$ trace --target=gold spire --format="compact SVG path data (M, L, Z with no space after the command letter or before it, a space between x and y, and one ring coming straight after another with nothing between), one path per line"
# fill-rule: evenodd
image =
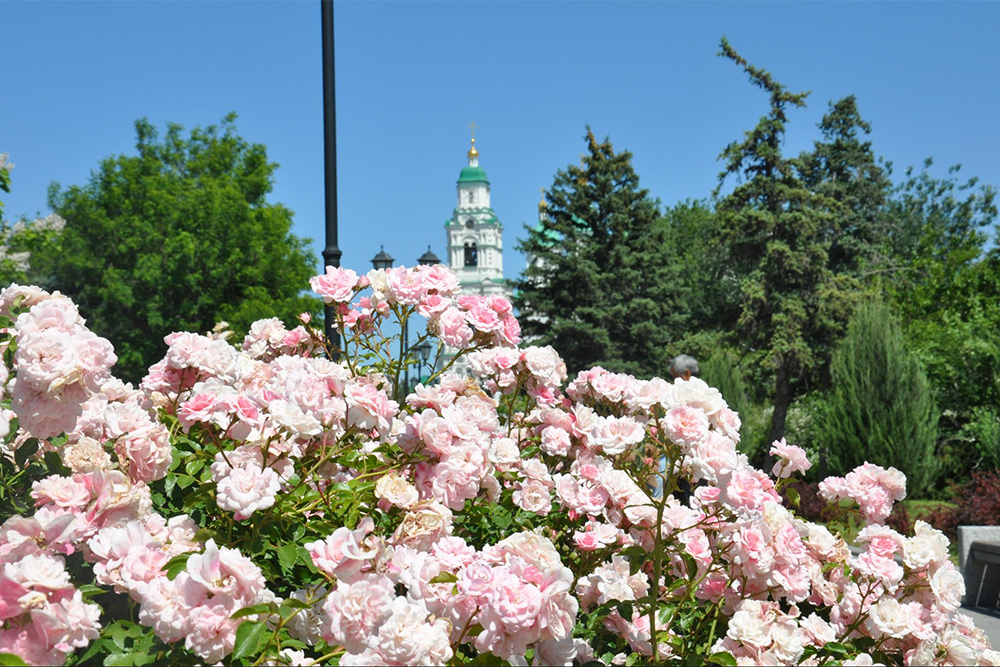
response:
M544 188L540 188L541 194L542 192L542 197L538 205L539 210L541 211L547 208L547 203L544 196L545 190Z
M474 134L476 127L474 122L472 122L469 127L471 134L471 147L468 153L468 156L470 159L478 156L478 152L475 146L475 138Z

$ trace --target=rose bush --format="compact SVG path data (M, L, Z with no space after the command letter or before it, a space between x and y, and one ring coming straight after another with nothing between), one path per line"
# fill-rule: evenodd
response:
M366 276L331 267L311 285L335 310L342 344L334 351L306 318L292 331L274 319L258 322L238 348L222 334L171 333L166 354L136 389L113 378L114 351L92 333L69 299L31 287L10 286L0 294L4 387L0 546L0 664L491 664L816 664L1000 664L985 635L958 609L964 588L942 534L919 522L911 537L881 525L894 503L906 494L903 475L871 464L822 484L823 496L853 507L861 523L859 556L826 527L799 519L778 493L809 462L796 446L775 442L773 477L750 466L736 448L740 423L718 392L699 380L647 381L594 368L566 383L566 368L553 348L520 347L519 327L507 298L458 294L455 274L439 266L372 271ZM417 314L428 320L424 339L443 342L431 380L405 394L398 379L412 352L389 329ZM472 378L448 372L458 358L466 358ZM673 495L684 479L693 490L686 505Z

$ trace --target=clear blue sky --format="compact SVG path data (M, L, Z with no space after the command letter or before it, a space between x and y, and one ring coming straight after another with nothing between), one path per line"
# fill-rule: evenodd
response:
M341 246L345 265L366 271L381 242L396 259L410 263L430 245L444 257L444 222L455 204L455 180L465 164L470 120L476 123L481 162L492 183L493 205L505 227L505 270L514 276L525 263L514 247L524 222L536 221L540 187L548 187L556 170L580 159L585 123L632 153L642 184L665 203L709 196L720 167L715 157L764 113L767 100L734 65L716 56L723 33L742 54L791 88L812 90L808 109L792 113L787 150L796 152L810 145L828 101L856 93L862 113L873 125L874 148L901 168L933 155L940 175L950 163L963 162L963 174L1000 185L1000 59L996 44L1000 3L808 3L339 2L335 5ZM323 242L322 81L319 1L273 2L0 2L4 55L0 71L0 147L15 163L11 194L4 197L8 218L45 212L48 183L83 184L103 156L134 152L134 120L145 115L161 129L168 120L190 127L217 123L228 111L237 111L239 133L268 147L270 158L280 164L272 198L295 211L295 233L312 238L318 252Z

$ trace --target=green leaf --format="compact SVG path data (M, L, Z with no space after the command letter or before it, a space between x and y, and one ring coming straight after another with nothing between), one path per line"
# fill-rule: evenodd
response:
M799 507L800 503L800 496L798 492L795 488L791 487L787 487L785 490L790 504L794 507Z
M196 490L189 494L184 498L183 505L185 509L189 508L202 501L210 495L211 491L215 488L215 484L210 482L201 485ZM180 480L177 484L180 485Z
M270 614L276 611L277 605L273 603L264 603L241 608L231 615L230 619L237 619L252 615L261 614Z
M735 667L737 664L735 657L731 653L722 651L715 653L708 657L707 662L712 663L726 667Z
M5 666L18 667L25 666L28 664L15 654L9 653L0 653L0 666Z
M73 472L63 464L60 455L53 451L49 451L44 454L43 458L46 468L50 474L57 474L61 476L70 476Z
M77 588L85 598L88 598L105 593L105 589L92 584L84 584L77 587Z
M221 542L220 535L214 530L207 528L201 528L196 533L194 539L197 542L206 542L210 539L214 539L218 542Z
M850 653L850 649L846 646L842 644L835 642L828 642L823 645L823 649L827 650L828 652L833 653L838 655L842 655L846 656Z
M290 570L298 560L299 555L297 545L293 544L285 544L280 546L276 549L278 560L283 570Z
M174 580L180 573L186 569L188 560L192 554L189 552L171 558L161 569L166 573L169 580Z
M15 461L18 467L22 468L26 467L27 461L39 450L39 441L35 438L30 438L21 445L15 452Z
M445 583L456 582L458 579L456 575L452 573L448 572L441 572L430 580L428 583Z
M204 467L204 460L199 458L195 458L188 461L187 462L184 467L186 472L193 477Z
M270 636L270 631L264 622L259 621L253 623L245 622L240 625L237 630L235 644L232 656L233 659L238 659L250 655L254 655L260 652L264 647Z
M317 574L319 572L314 563L310 554L302 545L297 546L297 551L299 555L299 559L312 573Z
M303 601L296 598L287 598L281 602L281 607L285 608L302 609L309 609L310 605Z

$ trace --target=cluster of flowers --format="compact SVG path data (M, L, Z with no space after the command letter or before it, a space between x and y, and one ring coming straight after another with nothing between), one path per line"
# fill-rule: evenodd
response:
M0 652L12 653L31 664L63 664L67 653L85 647L99 635L99 606L85 602L81 593L71 581L63 556L57 553L57 549L73 549L62 536L70 521L49 520L43 515L42 519L13 517L0 526L0 561L4 563L0 578ZM51 543L56 547L49 549L40 547Z
M304 625L329 643L343 645L348 652L341 663L361 665L444 664L452 658L452 645L466 641L477 648L515 662L531 647L554 660L543 664L566 664L588 647L571 636L578 605L570 591L574 574L563 565L552 542L533 532L520 532L478 551L452 532L452 512L436 501L421 501L407 510L398 528L387 540L370 534L374 525L369 521L353 532L342 527L324 541L306 545L317 567L337 582L335 589ZM300 639L312 643L316 638L300 628ZM396 596L397 586L405 587L407 596ZM477 633L468 632L474 626L481 628Z
M428 321L428 330L437 334L444 343L456 349L470 348L476 343L504 346L517 345L520 341L520 327L509 300L501 296L457 295L458 283L456 274L442 265L371 270L366 276L360 276L350 269L327 267L326 273L311 279L311 288L329 304L337 306L345 327L363 331L371 330L380 316L385 316L396 306L412 307ZM356 305L351 305L352 299L365 288L371 288L371 296L361 297Z
M87 329L74 304L67 298L30 287L22 288L14 285L4 291L0 306L0 313L9 318L11 306L15 304L30 309L18 317L13 327L17 344L14 354L14 364L18 370L16 378L7 383L9 370L6 366L0 371L0 381L7 386L13 409L24 428L38 438L48 438L73 429L81 412L81 406L90 394L99 391L101 382L111 378L110 367L118 361L110 343Z
M906 483L897 471L868 464L822 485L824 496L855 499L870 524L860 533L858 556L826 527L801 520L781 504L780 481L810 466L802 450L783 441L773 443L774 478L753 467L737 449L740 421L718 392L700 380L643 380L597 368L579 373L563 390L567 368L552 348L518 347L517 325L506 298L457 296L457 278L441 266L357 273L331 268L311 281L316 292L337 307L345 336L377 336L384 318L418 312L429 320L429 331L467 356L474 379L446 373L397 402L387 374L318 356L318 335L304 325L290 331L272 319L256 323L238 350L217 334L171 333L166 354L136 390L110 377L111 346L88 331L67 298L15 286L0 294L0 315L24 307L13 325L14 361L7 387L19 426L6 457L33 437L45 440L38 454L55 450L72 474L42 478L33 485L34 515L10 518L0 526L0 652L12 652L33 664L58 663L99 636L99 612L71 582L64 556L80 551L98 583L138 602L138 620L166 643L181 645L209 663L231 654L240 624L264 620L264 612L239 615L241 609L274 603L288 582L266 580L258 564L217 537L201 544L198 528L263 524L278 508L322 521L334 486L372 495L354 528L341 526L302 546L318 574L293 583L298 613L267 626L298 641L294 650L275 641L270 661L310 664L302 647L339 647L341 664L442 664L478 651L517 664L570 664L598 659L577 622L594 614L624 663L628 652L683 663L686 637L673 626L684 609L716 610L720 617L698 644L729 653L741 664L820 664L824 647L859 641L872 652L916 663L1000 664L984 635L958 609L964 590L942 534L921 522L910 538L881 525ZM149 485L168 474L172 458L190 455L176 441L172 450L168 424L188 442L199 437L213 500L208 512L164 516L153 511ZM483 502L533 517L537 531L514 524L503 536L484 544L461 518ZM18 392L60 405L43 417ZM683 478L694 487L686 503L669 494ZM51 337L76 348L71 354L53 358ZM359 453L362 463L336 462L335 452ZM850 661L871 665L872 654L855 652Z

